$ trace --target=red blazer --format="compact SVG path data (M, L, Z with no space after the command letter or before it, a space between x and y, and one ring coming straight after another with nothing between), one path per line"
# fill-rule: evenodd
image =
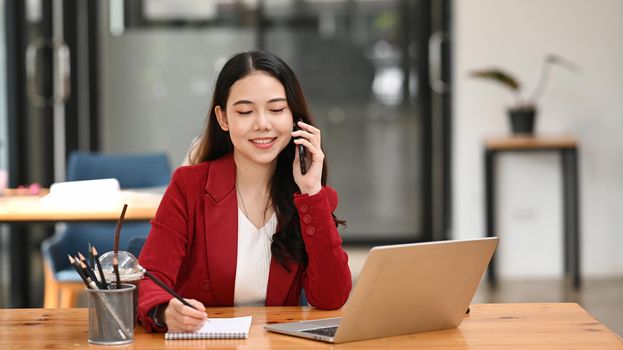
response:
M237 197L235 187L235 162L230 154L217 160L178 168L175 172L152 222L152 227L139 259L140 264L170 286L183 297L198 300L208 307L215 306L233 306L237 255L238 230L237 219ZM294 202L299 214L301 231L308 255L308 263L306 267L290 261L288 271L273 258L270 263L266 302L266 306L298 305L299 297L303 286L309 303L313 306L325 309L338 309L347 301L352 285L347 255L342 248L342 242L332 218L332 213L337 206L337 194L331 187L325 187L317 194L312 196L298 194L294 195ZM150 280L142 279L139 288L138 316L147 331L167 331L156 326L147 314L151 309L170 300L171 296Z

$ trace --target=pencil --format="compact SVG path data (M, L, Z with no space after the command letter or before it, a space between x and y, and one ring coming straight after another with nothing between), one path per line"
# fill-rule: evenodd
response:
M89 262L90 268L95 269L95 264L93 255L92 251L92 247L91 242L88 242L88 250Z
M113 318L117 324L119 328L119 332L123 339L127 339L128 336L130 336L130 332L128 328L124 326L123 321L119 317L117 313L108 300L104 299L102 295L96 294L98 298L97 300L102 303L102 304ZM68 255L70 262L78 272L82 279L89 289L98 289L97 285L88 277L83 273L80 265L77 259L75 259Z
M189 303L163 282L158 278L148 271L143 267L139 265L138 264L138 269L146 276L149 278L159 286L181 302L185 305L194 309L196 310L198 309ZM201 311L203 310L199 310L197 311Z
M79 265L78 267L77 261L68 254L67 256L68 256L70 263L75 269L77 271L84 283L88 289L97 289L97 287L94 288L87 280L87 278L82 269ZM97 313L98 324L99 322L101 325L101 314ZM97 303L101 304L101 300L97 299L94 299L96 303ZM102 333L102 328L98 327L99 334L101 335Z
M100 277L101 282L104 287L105 288L106 288L108 283L107 283L101 264L98 257L98 253L95 246L91 246L94 258L95 261L97 266Z
M82 269L82 270L86 272L86 276L92 281L95 283L98 288L96 289L102 289L105 287L102 287L100 283L97 279L93 271L90 269L88 267L83 261L78 261L78 263Z
M86 266L87 268L90 267L85 257L78 251L77 254L78 259L79 257L79 261L83 262Z
M92 281L94 281L99 288L101 288L100 282L97 279L84 255L79 252L77 252L77 256L74 257L76 261L81 268L85 275L85 276L90 277Z
M77 264L75 259L68 254L67 256L68 256L70 263L74 268L77 272L83 281L87 288L91 288L90 284L87 282L87 278L84 272L78 264Z

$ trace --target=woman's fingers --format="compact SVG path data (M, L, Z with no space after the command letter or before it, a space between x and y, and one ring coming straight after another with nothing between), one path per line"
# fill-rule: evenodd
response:
M192 305L194 307L189 307L185 305L180 302L182 309L181 309L183 314L192 317L200 319L207 319L207 314L205 311L205 306L200 302L196 300L192 299L185 299L188 303Z
M205 312L205 307L202 303L197 300L191 299L185 299L187 302L191 304L194 308L194 309L198 310L201 315L204 319L207 319L208 315L206 311Z
M189 299L184 299L194 307L187 306L176 299L171 299L167 308L166 320L168 328L172 331L184 331L189 332L194 331L201 327L207 318L204 305L197 300Z
M321 143L321 133L319 129L312 126L301 121L297 123L299 130L292 132L292 136L296 138L301 138L309 140L313 144L317 147L319 147Z
M298 121L297 124L299 130L293 132L292 135L294 138L294 143L298 145L303 145L306 149L312 156L312 161L320 161L324 159L324 155L321 149L321 134L320 130L312 126L301 121Z
M295 139L293 142L298 145L303 145L308 153L312 155L312 161L316 162L317 161L322 161L324 158L324 154L321 149L306 139L301 138L299 139ZM297 155L298 157L298 151L297 153L296 157Z
M293 172L295 180L301 192L311 195L315 194L321 190L321 180L324 156L321 146L321 134L320 130L306 123L299 121L297 124L299 130L292 132L293 141L296 146L295 159L293 165ZM307 172L303 175L301 171L298 148L302 146L304 148L306 156Z

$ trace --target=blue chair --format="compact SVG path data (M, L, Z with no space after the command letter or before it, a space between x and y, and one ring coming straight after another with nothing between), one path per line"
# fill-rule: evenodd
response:
M44 308L75 307L78 296L84 289L84 285L75 271L68 261L67 254L75 255L78 251L86 254L89 242L97 248L99 254L113 250L113 239L116 226L114 222L101 223L91 222L85 223L68 223L64 229L59 230L52 236L42 242L42 250L44 270ZM169 184L171 171L166 155L160 154L111 155L75 152L71 154L68 161L67 180L72 181L114 178L118 180L122 189L131 189L157 187L162 187ZM150 230L150 224L147 220L142 222L124 222L120 239L120 249L130 249L130 241L136 238L146 238Z
M136 257L138 258L146 241L146 237L133 237L130 241L128 245L127 251L131 253Z

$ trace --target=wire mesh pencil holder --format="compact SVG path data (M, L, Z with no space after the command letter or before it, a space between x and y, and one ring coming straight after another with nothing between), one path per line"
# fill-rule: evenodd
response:
M138 260L132 253L125 251L118 251L118 267L120 275L120 279L121 283L131 284L135 286L134 295L134 325L136 325L137 321L138 292L140 281L143 277L143 275L138 269ZM110 251L103 254L99 257L105 279L110 285L114 286L116 281L116 276L113 269L113 262L114 252ZM100 279L99 274L99 270L97 274Z
M88 295L89 323L89 335L88 342L92 344L105 345L120 345L134 342L134 309L133 307L135 286L130 284L122 284L120 289L87 289Z

